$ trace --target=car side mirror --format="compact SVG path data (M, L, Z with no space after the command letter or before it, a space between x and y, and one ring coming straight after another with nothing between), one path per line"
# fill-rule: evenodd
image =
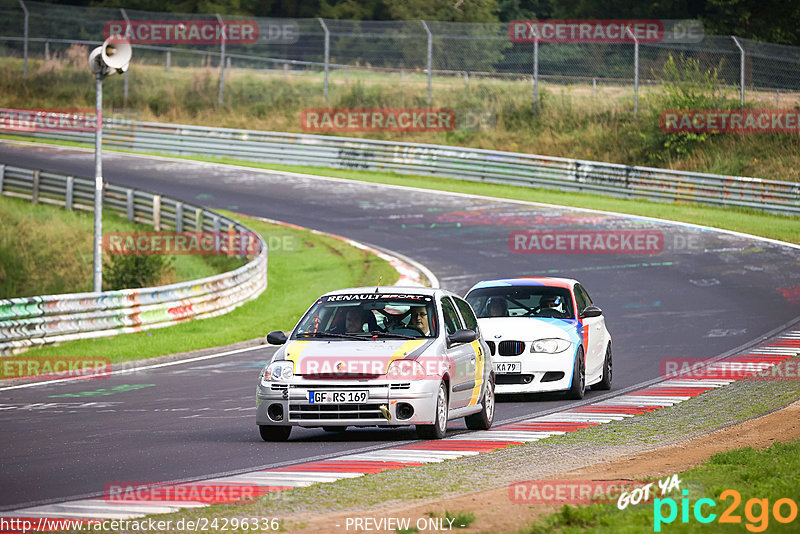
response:
M274 345L282 345L286 343L287 339L286 334L282 331L273 331L268 333L266 338L268 343Z
M580 319L587 318L598 317L602 315L602 309L596 306L591 305L586 307L580 315Z
M460 329L452 334L447 336L447 343L448 347L449 347L455 344L471 343L477 339L477 334L474 330L468 329Z

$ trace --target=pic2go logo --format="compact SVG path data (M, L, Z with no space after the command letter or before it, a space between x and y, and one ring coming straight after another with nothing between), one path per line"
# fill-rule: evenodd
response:
M731 503L717 519L717 515L711 511L719 504L711 498L702 498L690 505L688 497L689 490L682 490L683 497L680 502L681 523L688 524L690 520L690 511L697 522L704 524L713 523L716 519L719 524L742 524L742 517L736 513L742 501L741 494L737 490L727 489L720 494L720 500L725 501L731 499ZM746 529L751 532L763 532L768 528L770 515L780 523L787 524L792 522L797 518L798 512L797 504L792 499L782 498L775 501L771 507L768 499L751 498L744 504L744 514L747 521L745 525ZM654 532L661 532L663 524L671 524L678 518L679 506L675 499L669 498L656 498L653 503L654 509Z

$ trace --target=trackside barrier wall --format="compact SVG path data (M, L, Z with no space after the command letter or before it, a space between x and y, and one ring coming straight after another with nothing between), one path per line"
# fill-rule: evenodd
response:
M489 150L318 135L286 133L107 119L103 121L104 145L112 148L183 155L215 156L283 164L380 171L454 178L476 181L585 192L628 198L668 201L688 201L712 205L745 207L783 214L800 214L800 183L672 170ZM93 132L40 131L20 134L47 139L93 142Z
M208 318L224 314L244 303L259 296L267 287L267 244L259 237L257 248L249 263L233 271L201 279L152 288L0 299L0 355L8 355L25 350L29 347L70 340L108 336L170 326L186 320ZM200 207L169 198L121 186L106 184L104 192L104 208L118 213L133 221L152 225L158 230L229 232L233 235L252 231L238 222ZM31 169L0 164L0 194L30 199L34 202L62 205L67 209L93 210L94 181Z

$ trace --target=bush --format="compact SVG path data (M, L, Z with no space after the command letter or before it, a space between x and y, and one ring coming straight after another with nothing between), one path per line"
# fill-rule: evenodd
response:
M115 290L135 288L152 287L158 285L172 267L172 257L153 255L118 255L112 257L111 262L104 262L103 285L105 290Z
M669 59L664 65L661 76L653 74L663 82L664 92L652 97L646 112L639 121L634 122L632 133L641 139L642 157L651 165L667 165L674 159L689 157L696 147L721 134L710 132L701 133L685 132L666 133L661 128L660 120L662 112L669 110L734 109L738 107L738 101L725 97L721 90L718 75L719 67L703 70L698 60L681 56L677 60L670 54Z

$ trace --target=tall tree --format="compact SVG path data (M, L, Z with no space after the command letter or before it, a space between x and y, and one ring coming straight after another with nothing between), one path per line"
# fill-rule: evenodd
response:
M796 45L800 45L800 27L798 23L800 19L800 2L795 1L763 0L707 0L707 11L703 18L707 33L726 35L733 35L776 43Z
M394 0L383 0L390 17L396 20L417 20L422 19L431 20L461 22L497 22L496 7L496 0L405 0L401 2Z

